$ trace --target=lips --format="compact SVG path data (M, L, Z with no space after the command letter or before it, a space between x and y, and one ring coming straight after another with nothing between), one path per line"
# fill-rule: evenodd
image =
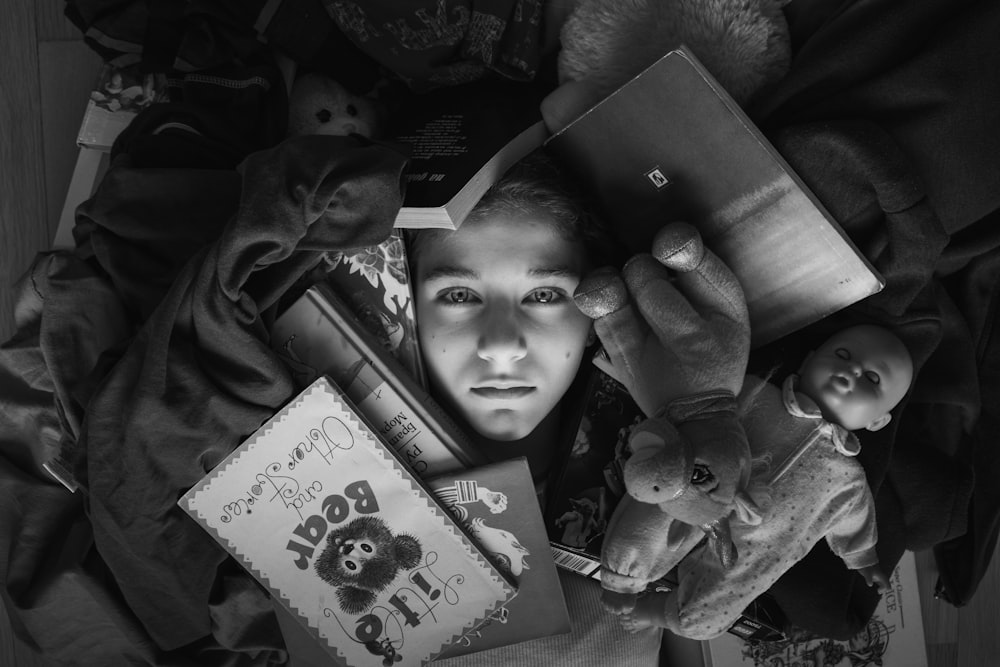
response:
M470 392L479 397L494 400L514 400L526 397L536 391L534 387L528 386L481 386L471 388Z

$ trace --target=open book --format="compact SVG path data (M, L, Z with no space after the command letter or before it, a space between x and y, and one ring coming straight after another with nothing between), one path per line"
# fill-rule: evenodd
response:
M684 49L673 50L545 142L547 147L570 167L597 196L614 231L630 252L650 252L655 233L666 223L682 219L697 226L708 246L735 272L747 296L754 347L770 342L883 289L884 282L831 216L734 101L693 56Z
M410 158L405 172L406 188L404 202L394 225L399 228L457 228L486 191L515 163L543 143L548 135L540 114L540 103L548 89L537 84L486 80L415 95L403 108L404 115L390 130L393 143L401 145Z

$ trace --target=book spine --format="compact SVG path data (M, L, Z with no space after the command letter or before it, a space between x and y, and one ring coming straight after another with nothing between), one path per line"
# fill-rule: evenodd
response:
M351 399L418 476L427 477L484 463L484 457L474 449L460 430L430 396L406 371L361 325L328 285L320 284L310 289L279 317L272 330L272 343L298 377L301 384L307 384L319 375L328 375Z

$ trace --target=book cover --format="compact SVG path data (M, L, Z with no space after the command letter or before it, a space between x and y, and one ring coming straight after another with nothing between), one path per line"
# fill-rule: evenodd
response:
M906 552L890 578L891 590L884 594L866 628L849 640L843 641L817 637L799 630L789 629L787 638L773 642L742 641L736 637L725 635L703 643L706 667L769 667L773 665L822 665L826 667L859 667L879 665L886 667L926 667L928 663L921 611L914 553Z
M141 110L156 102L167 100L167 83L165 75L140 72L138 64L120 67L105 63L91 92L77 138L77 143L80 147L109 152L115 139Z
M582 393L582 409L569 434L571 440L563 444L563 452L558 459L561 463L550 484L545 513L547 532L557 566L600 580L600 560L605 528L615 507L624 494L623 466L629 454L628 442L632 429L646 418L623 386L608 375L596 368L590 368L586 386Z
M400 461L327 378L320 378L288 404L179 500L178 504L268 589L329 652L334 664L355 667L395 664L403 667L432 661L443 649L480 624L517 591Z
M526 459L518 458L436 478L427 482L430 489L470 533L494 564L513 578L518 587L518 595L495 611L484 624L448 648L442 656L448 658L547 636L566 633L571 629L565 601L548 544L543 517Z
M404 202L395 223L396 227L407 228L433 227L455 229L487 190L516 162L541 145L548 135L541 116L540 104L548 89L535 83L520 83L491 80L437 89L408 98L390 129L391 141L410 157L405 171L406 189Z
M591 368L582 394L581 407L559 459L563 464L553 473L545 513L546 526L553 557L557 566L597 580L601 580L601 552L607 524L618 502L625 494L623 466L631 452L628 445L632 430L646 417L623 386L598 368ZM740 637L772 641L784 637L785 616L773 599L765 593L749 606L728 631ZM675 571L648 585L647 592L668 592L676 586Z
M545 145L564 160L595 193L619 238L631 252L649 252L654 234L668 221L684 220L697 226L707 245L728 264L742 284L747 298L754 347L770 342L881 290L884 282L827 211L734 101L688 51L682 49L670 52L549 139Z
M426 374L420 352L416 329L415 309L405 245L401 232L395 230L389 238L377 245L353 252L333 251L325 256L326 280L341 299L348 304L364 326L410 373L422 387L427 388Z
M474 449L465 435L446 413L393 356L364 328L348 306L325 284L321 283L310 288L276 319L271 329L271 345L286 362L300 386L306 386L321 375L329 376L417 475L424 478L485 463L485 458Z

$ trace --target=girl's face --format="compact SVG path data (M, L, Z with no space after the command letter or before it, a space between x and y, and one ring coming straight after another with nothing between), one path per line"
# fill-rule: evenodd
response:
M433 232L430 238L422 239L414 284L419 340L434 389L439 396L481 435L494 440L517 440L529 435L560 401L579 368L592 322L576 308L572 296L585 268L585 251L582 243L565 238L551 222L530 217L495 216L488 219L468 221L455 232Z

